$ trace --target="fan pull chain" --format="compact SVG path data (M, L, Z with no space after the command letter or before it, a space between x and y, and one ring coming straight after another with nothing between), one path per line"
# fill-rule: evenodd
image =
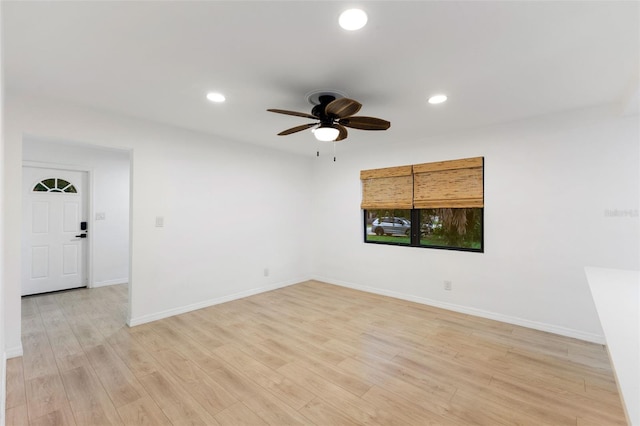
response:
M334 141L333 146L334 154L333 161L336 162L336 144Z

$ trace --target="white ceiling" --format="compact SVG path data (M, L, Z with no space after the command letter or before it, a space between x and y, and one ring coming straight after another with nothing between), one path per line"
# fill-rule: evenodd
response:
M267 107L311 112L304 94L317 89L337 89L364 104L359 114L384 118L393 123L386 133L351 130L345 143L369 143L375 146L561 111L617 102L622 108L638 93L640 3L607 1L523 2L425 2L241 1L181 2L2 2L3 62L6 92L22 92L74 102L216 135L229 140L264 145L293 152L315 155L316 144L309 131L281 137L275 135L280 131L309 121L303 118L269 113ZM341 11L359 5L369 14L369 25L357 32L343 31L336 22ZM204 98L208 91L222 91L228 99L224 104L212 104ZM445 92L450 101L436 107L425 102L430 94Z

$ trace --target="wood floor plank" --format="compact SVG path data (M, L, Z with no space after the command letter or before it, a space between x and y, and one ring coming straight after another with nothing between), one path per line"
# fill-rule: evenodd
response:
M46 311L46 316L47 320L43 322L45 329L49 335L62 332L69 332L69 325L65 316L62 308L58 305L56 305L56 308Z
M92 366L104 388L108 394L115 407L118 407L132 403L144 396L146 393L133 374L108 345L98 345L87 350L87 356Z
M212 354L213 348L208 348L204 346L197 341L183 334L178 330L171 327L171 322L167 321L162 323L157 324L155 328L161 338L172 343L172 347L178 352L192 361L204 371L213 371L223 366L222 362Z
M53 374L57 374L58 370L55 357L50 345L46 332L41 331L31 333L23 334L22 339L23 349L24 353L23 358L23 364L25 380L28 380L39 377Z
M523 402L523 406L531 407L532 410L536 410L536 414L558 424L570 424L575 422L577 412L576 407L581 406L580 414L583 419L600 419L601 424L613 425L618 424L615 417L604 414L618 407L610 407L604 402L589 398L581 397L572 393L553 393L532 383L527 383L512 377L501 374L495 374L492 378L491 386L496 388L513 398L516 398Z
M5 420L5 424L8 426L29 425L29 421L27 405L26 404L19 405L15 405L11 407L6 407Z
M51 293L51 294L38 295L34 297L38 310L41 314L44 312L50 312L59 309L58 303L57 303L55 294Z
M299 410L304 416L320 425L331 425L352 426L356 426L360 424L355 420L336 410L329 404L324 401L320 398L315 398Z
M334 409L343 413L353 419L362 424L399 425L403 425L403 422L391 413L386 412L378 407L344 389L328 380L323 376L315 373L295 363L291 363L279 368L279 372L300 384L321 398Z
M355 395L360 396L367 392L371 388L372 384L366 380L359 377L355 374L348 371L316 359L311 359L308 357L295 362L310 370L326 377L335 384L354 394Z
M28 408L28 412L30 421L34 421L39 418L55 412L66 413L71 412L68 398L60 376L57 372L53 374L41 376L26 381L25 385Z
M419 387L394 375L386 373L382 370L377 369L375 366L350 358L339 364L342 368L357 372L369 381L410 401L412 401L428 410L444 416L449 408L449 402L455 393L457 389L450 386L429 382L428 385Z
M66 371L78 367L84 358L84 352L82 347L71 330L68 326L66 328L58 327L53 331L47 331L50 345L55 357L57 365L60 371Z
M84 367L79 367L61 373L62 379L64 383L69 402L73 410L74 415L78 423L83 424L97 424L114 425L123 424L111 400L95 374L90 368Z
M75 425L76 421L72 415L70 409L61 409L49 413L33 420L28 424L35 426L60 426Z
M257 415L270 425L302 425L309 424L309 420L303 416L296 410L283 402L271 393L253 382L247 377L230 366L227 368L222 368L210 374L211 378L231 392Z
M457 424L456 420L451 420L437 413L425 409L419 405L407 400L392 392L386 390L377 386L373 386L362 398L390 413L391 412L398 416L405 424L418 426L425 425L448 425L453 426Z
M606 347L590 343L406 301L313 281L309 281L130 328L126 327L128 289L126 285L76 290L23 298L22 339L25 356L7 361L7 407L5 421L7 425L184 425L376 425L403 426L435 424L444 425L625 425L625 417Z
M144 347L147 352L152 353L164 350L168 350L172 348L172 341L165 339L161 336L162 330L159 330L160 333L156 332L150 324L145 324L140 326L132 328L129 332L133 337L137 343Z
M380 366L393 374L394 370L397 374L406 374L406 380L418 386L422 386L424 382L428 387L430 383L441 383L458 388L462 387L469 383L476 385L479 384L489 384L493 371L479 368L477 363L470 363L466 360L446 355L438 356L432 353L426 355L418 351L406 351L393 358L391 362L387 363L381 363Z
M37 306L36 299L33 297L28 297L26 298L22 298L21 303L22 317L25 318L31 317L37 315L39 317L40 313Z
M269 391L283 401L295 409L299 409L315 398L315 394L310 392L268 367L262 364L231 345L226 345L215 349L214 353L230 365L241 371L252 380Z
M477 424L487 426L504 425L508 424L531 425L541 425L545 424L540 419L528 415L521 410L516 410L510 409L510 403L512 402L505 398L497 397L492 399L486 389L471 390L465 389L458 390L450 402L450 412L455 418L459 419L461 424Z
M86 349L103 344L105 340L104 336L100 332L91 321L88 317L77 318L75 322L70 322L70 326L74 335L82 347Z
M237 402L216 415L216 418L221 425L251 426L267 426L268 424L263 419L258 416L244 404L241 402Z
M215 418L205 413L198 413L193 411L193 407L179 403L174 403L163 407L163 411L172 422L175 425L184 424L206 426L220 426Z
M120 406L117 410L125 425L156 426L166 425L167 426L171 426L172 424L155 402L150 397L146 396L126 405Z
M367 342L363 335L359 335L348 340L341 338L337 338L331 339L321 345L327 350L334 351L340 354L344 359L355 356L362 356L371 357L377 359L384 359L389 360L391 359L400 353L400 348L384 345L379 343Z
M123 329L113 334L106 339L106 342L126 365L134 375L138 377L147 375L159 370L160 368L157 362L151 354L140 344L134 339L128 331Z
M167 319L167 323L179 332L189 336L195 341L210 349L216 348L225 344L222 340L212 335L206 328L194 327L192 325L192 321L197 320L194 315L184 314L186 315L178 315Z
M273 353L264 348L262 348L257 345L249 343L245 341L240 341L235 343L234 343L239 349L248 355L265 365L273 369L277 369L288 363L288 361Z
M26 406L26 401L25 382L23 368L22 357L18 358L14 358L6 360L6 408L10 408L22 406Z
M225 389L209 378L206 373L190 360L184 357L180 354L172 350L166 350L153 353L155 357L165 373L169 375L205 409L210 414L215 416L216 414L237 402L237 398L232 395Z
M177 424L182 423L196 425L215 425L219 423L186 391L179 387L170 376L159 372L155 372L147 376L139 378L151 398L155 401L172 423Z

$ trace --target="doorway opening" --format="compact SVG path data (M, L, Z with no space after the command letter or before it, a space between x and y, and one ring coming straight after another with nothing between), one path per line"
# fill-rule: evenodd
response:
M29 136L24 136L22 145L23 163L23 216L22 295L35 294L68 288L85 287L89 290L101 287L120 285L128 286L127 318L130 316L131 283L130 260L131 235L130 226L132 151L106 147L71 141L65 141ZM54 231L60 235L54 238ZM66 282L60 287L60 280Z

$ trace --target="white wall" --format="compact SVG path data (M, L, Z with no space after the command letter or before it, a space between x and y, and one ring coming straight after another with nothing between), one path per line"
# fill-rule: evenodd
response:
M586 265L623 269L639 269L640 220L638 216L640 180L638 116L617 117L606 107L546 117L452 135L428 138L410 143L393 142L374 143L365 150L361 146L341 144L337 163L317 162L314 171L314 219L313 274L321 280L413 300L593 341L603 342L602 332L583 271ZM463 158L485 156L485 253L479 253L363 244L359 170ZM608 216L608 210L635 211L635 216ZM453 281L453 291L443 291L443 280Z
M221 140L208 136L162 125L51 101L14 95L6 98L6 139L5 178L14 184L6 184L5 235L6 245L4 278L6 283L7 323L6 332L7 346L16 349L20 347L20 184L23 135L46 139L75 141L132 151L132 214L131 289L130 322L136 324L196 307L308 279L310 271L309 248L311 167L309 159L277 151ZM164 228L155 227L156 216L164 217ZM262 274L265 268L271 270L268 278Z
M91 191L92 203L90 207L93 216L88 216L88 230L91 247L92 268L89 284L92 287L115 284L127 283L129 276L129 205L130 169L129 152L120 150L97 148L88 145L40 139L27 136L23 137L23 161L75 166L90 170L92 182ZM96 213L104 213L105 220L96 220Z
M5 302L4 279L2 272L0 272L0 426L4 426L5 422L6 400L6 363L5 340ZM4 234L3 230L4 226L4 129L4 108L0 112L0 271L4 271ZM4 105L4 77L2 63L2 43L0 43L0 105ZM0 7L0 22L2 22L2 7Z

